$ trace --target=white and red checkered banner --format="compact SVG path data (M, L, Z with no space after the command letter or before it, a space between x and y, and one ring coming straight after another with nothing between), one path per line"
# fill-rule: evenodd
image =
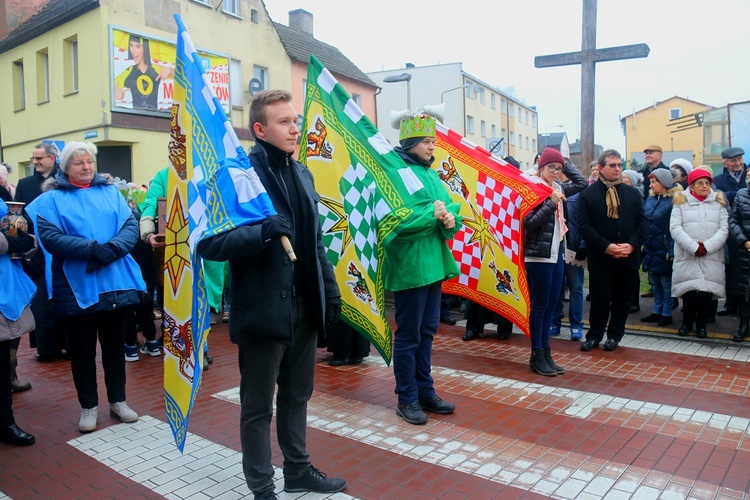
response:
M551 189L538 178L527 175L451 130L439 124L436 143L434 167L455 200L460 203L464 226L449 243L462 273L457 278L443 283L443 292L465 297L496 312L514 323L528 336L529 326L530 297L523 260L523 242L522 221L526 214L550 194Z

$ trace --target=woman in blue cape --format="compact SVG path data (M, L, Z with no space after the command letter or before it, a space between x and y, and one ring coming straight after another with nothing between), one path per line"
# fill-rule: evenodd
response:
M71 334L69 340L72 373L82 412L79 427L80 432L90 432L96 429L98 412L96 365L96 344L99 340L110 414L123 422L136 422L139 416L125 403L124 329L133 306L139 303L138 291L145 291L145 286L138 266L129 254L138 237L138 226L125 199L108 177L96 173L96 146L87 143L69 142L60 157L60 171L43 185L44 192L26 208L32 218L43 248L52 257L48 261L48 288L52 292L57 314L66 317Z
M36 291L36 286L23 270L20 259L11 259L10 254L19 254L33 251L35 245L34 238L19 230L13 235L0 232L0 280L3 284L3 291L0 295L0 442L21 446L30 445L35 442L34 436L25 432L16 425L12 409L11 365L10 356L12 343L23 334L34 329L35 325L30 306L31 301ZM0 218L8 212L6 203L0 200Z

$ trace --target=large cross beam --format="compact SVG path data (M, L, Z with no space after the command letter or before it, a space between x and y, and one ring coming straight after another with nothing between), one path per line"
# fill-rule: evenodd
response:
M650 50L646 43L600 49L596 49L597 0L583 0L582 47L581 51L535 57L535 67L540 68L581 64L581 75L581 168L585 170L594 159L595 88L595 64L599 62L647 57Z

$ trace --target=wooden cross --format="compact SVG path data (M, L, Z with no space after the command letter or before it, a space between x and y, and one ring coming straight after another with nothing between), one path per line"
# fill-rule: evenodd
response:
M650 51L648 45L644 43L600 49L596 49L597 0L583 0L582 47L582 51L534 57L535 67L540 68L580 64L582 69L581 86L581 163L580 168L585 171L594 159L595 86L595 66L597 62L647 57Z

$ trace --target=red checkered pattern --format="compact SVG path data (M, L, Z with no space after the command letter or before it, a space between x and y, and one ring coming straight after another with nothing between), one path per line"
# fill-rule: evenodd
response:
M505 255L515 264L519 266L519 243L521 236L520 208L522 200L521 196L502 183L487 176L483 173L479 173L474 201L480 213L488 222ZM477 242L469 244L472 234L472 230L465 226L454 236L452 248L453 254L459 264L461 275L458 283L475 288L478 281L481 264L481 248Z

